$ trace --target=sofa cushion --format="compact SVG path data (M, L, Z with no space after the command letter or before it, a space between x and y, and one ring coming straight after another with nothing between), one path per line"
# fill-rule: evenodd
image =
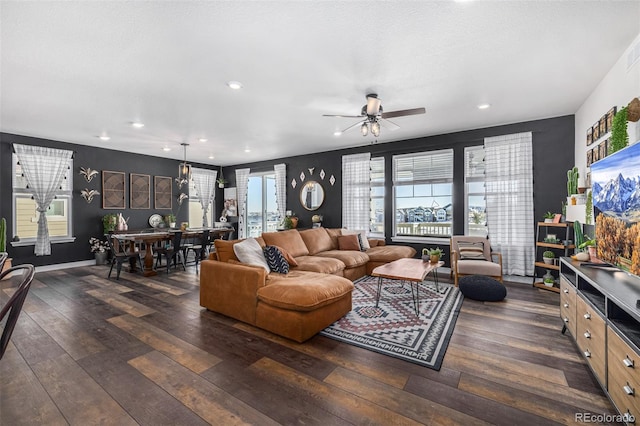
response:
M297 266L297 262L295 259L288 251L281 247L275 245L271 247L276 247L284 257L290 266Z
M479 260L469 259L459 260L456 265L458 273L468 275L472 274L476 275L501 276L501 265L497 263L487 261L483 259Z
M412 258L416 254L416 250L410 246L392 245L383 245L381 246L376 246L369 249L366 252L372 262L382 262L386 263L403 258Z
M314 255L317 253L324 251L331 250L333 245L331 238L324 228L320 227L301 231L299 233L303 240L309 252L308 255Z
M258 289L257 296L260 301L279 308L300 311L311 311L334 302L353 290L354 286L350 281L344 278L331 275L299 271L292 271L289 275L270 280L269 284Z
M331 250L337 250L338 248L338 237L342 235L342 230L339 228L325 228L332 241L332 245Z
M263 233L262 237L266 245L278 246L284 249L295 257L308 255L309 251L298 231L294 229L295 230L288 230L284 231Z
M358 235L345 235L338 237L338 250L360 251L361 247L359 242Z
M356 249L357 250L332 250L319 253L315 256L324 257L337 259L341 261L345 264L346 268L352 268L364 265L368 262L370 258L367 254Z
M311 256L300 256L296 258L298 266L292 269L303 271L318 272L328 274L337 274L342 275L342 272L345 268L345 264L338 259L329 257Z
M232 247L241 240L234 240L226 241L228 240L214 239L214 246L216 251L217 261L227 262L231 260L239 261Z
M265 246L263 249L264 256L267 263L271 271L282 274L289 274L289 264L279 249L275 246Z
M247 238L246 240L237 243L232 247L239 261L245 264L264 267L267 272L272 272L265 258L263 250L259 243L253 238Z
M368 240L366 236L366 232L363 230L356 230L342 229L342 235L357 235L359 236L360 248L363 252L371 248Z

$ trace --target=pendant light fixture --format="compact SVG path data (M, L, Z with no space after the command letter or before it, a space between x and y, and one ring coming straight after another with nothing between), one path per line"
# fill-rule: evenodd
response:
M178 188L182 188L183 185L188 185L191 178L191 165L187 163L186 154L186 149L189 144L183 142L181 145L183 146L184 160L183 162L179 164L179 172L176 181Z

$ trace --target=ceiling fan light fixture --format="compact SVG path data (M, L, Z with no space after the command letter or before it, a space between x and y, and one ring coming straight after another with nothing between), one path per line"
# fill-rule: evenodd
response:
M369 130L366 122L364 122L360 128L362 136L367 136Z
M372 134L376 137L378 137L380 133L380 125L378 121L377 120L371 123L371 130Z

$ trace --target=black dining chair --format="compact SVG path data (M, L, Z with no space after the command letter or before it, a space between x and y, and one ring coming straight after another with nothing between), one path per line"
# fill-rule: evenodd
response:
M167 273L169 273L170 267L173 260L174 267L177 267L178 260L179 258L184 270L186 270L184 256L181 247L182 233L183 232L179 231L174 233L172 240L164 246L157 247L154 251L157 255L156 260L156 268L161 264L161 259L163 255L166 257L166 265Z
M0 272L1 272L5 262L6 261L8 257L8 253L4 252L0 252Z
M117 234L109 234L105 236L109 244L112 255L111 265L108 276L110 278L114 265L116 265L117 273L116 279L119 279L123 262L132 260L137 261L141 270L144 271L144 267L141 254L139 251L132 252L125 247L126 245L124 241L120 241L115 245L113 239L117 239Z
M205 259L206 254L209 244L209 240L210 230L204 230L201 235L199 242L187 248L187 255L190 251L194 251L196 270L197 270L199 262Z
M17 272L22 271L22 275L20 279L20 283L17 289L0 311L0 324L4 323L5 315L7 318L0 339L0 359L2 359L16 324L24 302L35 274L35 269L33 265L29 264L23 264L8 269L0 274L0 280L10 275L14 276Z

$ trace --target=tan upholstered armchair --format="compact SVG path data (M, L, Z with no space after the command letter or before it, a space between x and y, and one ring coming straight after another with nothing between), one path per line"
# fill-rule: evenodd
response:
M480 275L489 276L502 282L502 258L501 253L495 253L491 251L490 242L487 238L483 237L461 236L451 236L451 266L454 277L455 286L458 286L458 281L459 277L470 275Z

